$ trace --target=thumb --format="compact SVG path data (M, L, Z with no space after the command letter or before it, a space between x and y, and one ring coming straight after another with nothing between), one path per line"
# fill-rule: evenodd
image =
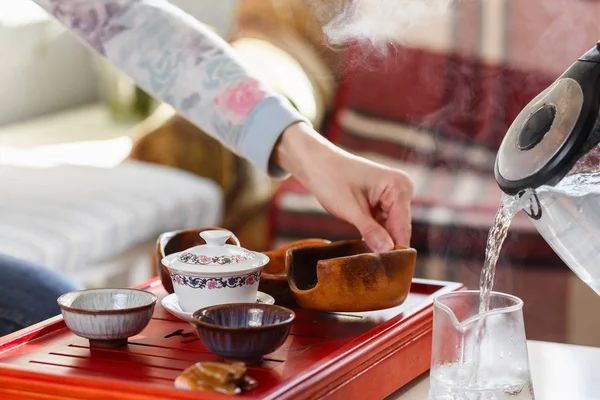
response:
M363 238L372 251L377 252L383 252L391 250L394 244L392 238L384 228L374 219L369 215L361 214L358 217L354 224L361 234Z

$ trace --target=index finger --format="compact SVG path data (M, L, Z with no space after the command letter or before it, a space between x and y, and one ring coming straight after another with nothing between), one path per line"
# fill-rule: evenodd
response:
M395 244L406 247L410 247L410 242L412 230L411 221L411 204L410 199L398 199L398 201L393 202L389 210L386 210L388 215L386 227L392 238Z

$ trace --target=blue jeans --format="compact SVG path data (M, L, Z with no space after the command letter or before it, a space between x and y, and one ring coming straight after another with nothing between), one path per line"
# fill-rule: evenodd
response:
M81 287L55 271L33 263L20 260L0 254L0 336L2 336L60 314L60 310L56 301L59 296L70 291L77 290Z

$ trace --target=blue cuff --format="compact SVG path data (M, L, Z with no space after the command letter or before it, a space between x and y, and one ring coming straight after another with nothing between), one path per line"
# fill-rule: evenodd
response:
M270 163L271 154L280 136L287 127L297 122L305 122L309 124L311 123L305 118L292 106L288 100L280 96L269 96L256 105L248 117L240 135L237 147L238 152L259 169L274 178L283 179L287 178L290 174L278 166Z

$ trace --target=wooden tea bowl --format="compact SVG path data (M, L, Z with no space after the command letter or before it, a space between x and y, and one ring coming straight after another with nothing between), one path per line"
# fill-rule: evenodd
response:
M288 283L297 303L303 308L331 312L367 312L400 306L408 296L414 271L417 253L415 249L396 246L393 250L382 253L373 253L363 240L350 240L325 244L299 247L290 249L286 256Z
M259 285L259 291L269 294L275 299L275 303L280 305L293 306L297 305L294 297L290 289L286 272L286 254L288 250L299 247L326 244L331 242L325 239L309 238L292 242L275 249L263 253L268 256L270 260L265 266L261 274L261 279Z
M191 229L168 232L161 234L157 241L155 256L155 261L156 269L160 277L162 285L169 294L174 293L172 282L168 269L162 264L161 260L168 255L186 250L192 247L205 244L205 241L200 237L200 233L207 230L221 230L224 228L214 227L204 227L206 228ZM231 237L226 243L234 245L239 244L236 237Z

